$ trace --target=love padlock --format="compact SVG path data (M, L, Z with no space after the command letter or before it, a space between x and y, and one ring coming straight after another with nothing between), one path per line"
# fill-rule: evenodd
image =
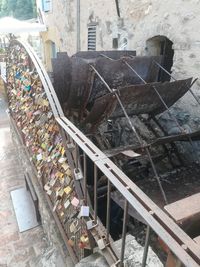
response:
M69 228L71 233L76 231L77 229L78 224L78 220L76 219L71 223Z
M88 234L85 234L80 237L80 241L83 243L88 244L89 240L88 236L86 235Z
M100 250L102 250L106 247L105 242L103 239L104 238L102 238L98 240L97 243L98 246Z
M80 241L78 244L79 248L82 249L86 248L88 246L86 244Z
M86 222L87 229L90 230L94 228L99 224L97 223L98 224L94 224L94 220L90 220Z
M79 180L83 179L83 175L80 169L78 168L76 169L74 169L74 174L75 180Z
M68 240L68 244L72 247L74 246L75 242L75 236L73 236Z
M87 233L86 233L82 234L82 236L80 238L80 242L78 244L79 248L83 249L87 247L88 247L89 243L89 239Z

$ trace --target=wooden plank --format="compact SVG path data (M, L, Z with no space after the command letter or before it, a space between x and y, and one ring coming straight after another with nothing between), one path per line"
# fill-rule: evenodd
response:
M200 193L198 193L170 204L165 206L164 208L168 213L177 223L181 223L184 222L190 218L196 216L194 217L199 216L200 219L200 204L199 206L200 200Z

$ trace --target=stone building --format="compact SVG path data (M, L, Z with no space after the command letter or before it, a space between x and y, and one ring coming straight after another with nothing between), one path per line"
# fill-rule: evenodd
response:
M200 7L200 0L194 0L162 1L156 0L116 0L109 1L103 0L99 1L95 0L62 0L52 1L43 0L42 7L45 22L48 28L47 32L41 35L44 48L44 60L48 71L51 71L51 58L56 57L56 52L61 51L67 51L70 56L78 50L104 50L123 49L136 50L137 55L164 55L168 57L164 64L167 70L171 71L173 76L177 79L183 79L187 77L198 78L200 69L200 34L198 30L200 23L199 11ZM199 119L195 116L199 111L199 105L189 92L172 109L182 125L187 125L187 130L198 127ZM198 96L200 81L197 80L192 89ZM168 121L169 117L165 114L163 117L164 122Z

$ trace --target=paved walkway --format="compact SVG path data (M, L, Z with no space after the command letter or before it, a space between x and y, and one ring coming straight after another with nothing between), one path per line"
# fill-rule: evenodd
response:
M11 137L8 118L6 112L6 104L1 88L0 91L0 227L1 231L0 236L0 267L28 267L33 266L28 263L33 261L44 252L47 246L42 226L39 226L23 233L19 233L16 219L11 199L10 192L18 188L24 187L24 181L21 166L17 156L17 152Z

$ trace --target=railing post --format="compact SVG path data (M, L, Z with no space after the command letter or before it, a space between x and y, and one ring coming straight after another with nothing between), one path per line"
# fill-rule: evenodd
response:
M147 229L145 241L144 251L143 256L142 263L142 267L145 267L146 266L146 262L148 253L149 246L150 236L150 230L151 230L149 225L148 224Z
M97 224L97 167L94 162L94 223Z
M86 155L84 151L83 153L83 175L84 179L83 177L84 181L83 180L84 184L84 189L83 189L84 191L84 196L86 206L87 204L87 170Z
M123 267L124 266L123 261L124 263L125 246L126 238L127 225L128 211L128 204L129 204L127 200L125 200L124 209L123 223L122 238L121 254L120 261L120 267Z
M106 234L107 243L109 243L110 226L110 211L111 195L111 184L109 179L108 178L107 189L107 211L106 220L106 224L107 236Z

